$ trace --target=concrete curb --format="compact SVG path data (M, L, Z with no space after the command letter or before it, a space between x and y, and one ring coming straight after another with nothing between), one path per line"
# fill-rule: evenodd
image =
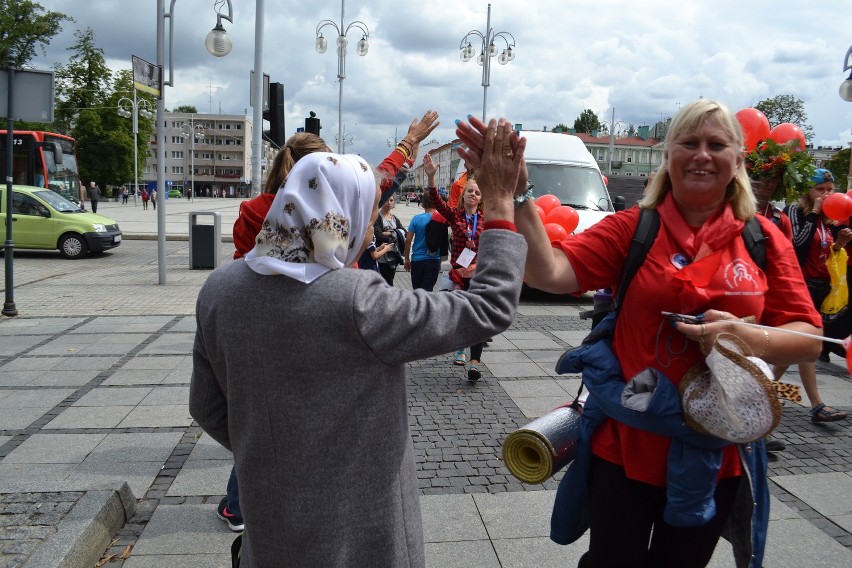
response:
M88 491L60 523L55 534L48 538L24 564L22 568L90 568L95 565L109 545L113 537L136 512L136 499L126 482L117 490L98 490Z

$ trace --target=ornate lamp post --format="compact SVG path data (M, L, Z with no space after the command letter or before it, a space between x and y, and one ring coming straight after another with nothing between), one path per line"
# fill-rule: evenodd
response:
M132 118L132 128L134 140L134 205L137 205L138 187L138 118L140 114L144 118L149 119L153 117L152 107L149 102L144 99L137 99L136 89L134 87L132 100L122 96L118 101L118 108L117 113L124 118ZM129 104L129 108L123 106Z
M356 51L359 56L365 56L369 48L369 31L366 25L360 21L353 21L345 26L344 15L345 1L341 0L341 16L340 25L331 20L321 20L316 29L316 40L315 49L322 54L327 50L328 42L323 36L321 30L329 26L333 27L337 33L336 41L338 60L338 71L337 75L339 83L338 125L340 134L337 139L339 153L343 153L345 133L342 120L343 106L343 81L346 77L345 68L346 48L348 44L347 34L354 27L362 34L362 38L358 41Z
M844 72L848 70L850 71L849 77L841 83L839 90L839 94L842 99L849 102L852 102L852 45L844 56ZM852 156L850 158L849 172L847 178L847 192L852 191ZM849 144L852 148L852 143Z
M190 143L190 199L194 201L194 152L196 139L203 139L205 135L204 132L205 128L203 125L194 123L194 115L192 115L189 123L184 123L181 129L181 136Z
M165 249L166 245L165 222L165 109L166 111L164 86L174 87L173 70L174 7L176 0L171 0L169 11L165 12L165 0L157 0L157 58L156 63L161 73L163 89L157 102L156 140L157 144L156 156L157 162L157 182L159 206L157 210L158 234L158 282L161 286L166 283L166 270ZM211 54L218 57L226 55L230 50L230 41L221 25L222 18L232 22L233 14L231 0L216 0L214 5L217 15L217 25L208 35L209 42L205 42ZM165 80L165 19L169 20L168 80ZM228 16L223 15L221 11L226 3L228 8ZM256 1L262 6L262 0Z
M490 59L496 56L498 49L494 44L495 38L500 38L505 42L506 46L500 54L498 61L502 66L515 59L515 38L508 32L503 31L495 33L490 25L491 4L488 5L486 31L483 33L477 30L470 30L462 39L460 45L460 58L464 63L476 56L476 50L470 42L471 35L481 39L481 50L477 61L483 68L482 78L483 94L483 107L482 120L486 120L487 89L490 84Z
M345 125L343 125L342 132L335 135L335 141L338 145L338 153L343 154L345 153L346 144L351 145L354 143L354 137L350 134L346 134Z

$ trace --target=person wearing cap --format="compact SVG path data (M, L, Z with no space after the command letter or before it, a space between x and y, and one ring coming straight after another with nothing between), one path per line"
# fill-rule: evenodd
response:
M837 222L830 219L822 212L824 199L834 191L834 177L828 169L818 168L808 179L809 190L796 202L790 204L784 209L791 222L793 244L812 301L817 311L831 290L830 277L826 264L829 254L829 248L838 251L852 241L852 229L845 227L838 230ZM800 377L811 406L810 414L812 422L831 422L846 419L846 413L828 406L822 400L817 386L815 362L798 363ZM787 366L776 366L773 370L774 377L779 378L786 372Z

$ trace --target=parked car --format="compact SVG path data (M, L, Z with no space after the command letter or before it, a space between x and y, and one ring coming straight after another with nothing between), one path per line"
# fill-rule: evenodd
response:
M70 259L80 258L91 252L99 252L119 246L123 238L117 222L105 216L85 211L56 192L43 188L15 185L13 189L12 202L13 240L15 248L26 249L58 249L61 255ZM6 224L6 186L0 187L0 214L4 233Z
M179 198L183 196L180 189L178 189L174 188L169 190L168 196L171 198L171 197L175 197Z

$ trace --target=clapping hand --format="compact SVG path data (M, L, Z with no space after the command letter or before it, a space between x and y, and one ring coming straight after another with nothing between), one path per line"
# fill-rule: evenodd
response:
M438 113L430 109L426 111L421 119L414 119L409 127L407 134L405 138L412 146L412 148L424 140L441 123L437 122L438 117Z
M512 218L513 205L512 200L517 190L519 181L525 168L524 155L526 140L515 133L510 122L503 118L497 120L491 119L487 125L471 116L468 123L458 122L456 133L467 145L467 149L459 148L459 154L472 165L476 172L476 178L483 197L483 205L492 211L491 217L486 210L486 218Z

